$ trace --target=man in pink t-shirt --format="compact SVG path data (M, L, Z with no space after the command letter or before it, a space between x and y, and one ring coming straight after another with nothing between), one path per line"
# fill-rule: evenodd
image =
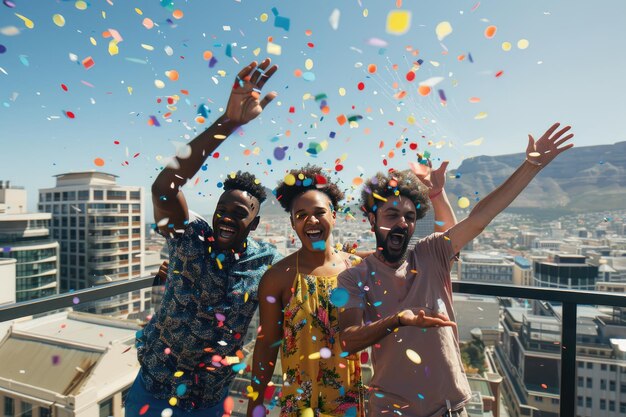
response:
M377 238L377 251L357 266L339 275L338 290L348 296L348 301L343 305L339 315L340 339L345 352L354 353L371 346L374 371L369 399L369 415L378 417L385 414L401 413L403 417L467 416L464 406L470 401L471 393L461 359L456 328L452 326L429 328L428 323L438 318L454 320L450 274L451 262L460 249L481 233L486 226L519 195L541 169L574 144L562 145L574 135L568 134L569 126L559 130L557 122L536 141L530 135L524 162L504 183L477 204L468 217L443 233L435 233L419 241L411 251L407 252L408 241L414 230L416 221L423 217L427 209L428 196L431 201L442 196L429 195L412 174L405 171L378 175L367 182L362 193L362 204Z

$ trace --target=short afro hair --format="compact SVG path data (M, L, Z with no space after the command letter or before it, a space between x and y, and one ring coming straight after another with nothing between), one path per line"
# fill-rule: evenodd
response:
M386 198L399 195L410 199L416 208L416 219L418 220L424 217L429 208L428 189L415 175L412 171L408 170L402 171L394 171L390 172L386 175L380 172L366 182L361 193L361 208L366 216L370 213L375 213L377 209L377 204L381 204L384 202L376 197Z
M294 199L303 193L310 190L315 190L323 193L327 195L333 205L333 209L337 209L339 202L344 199L344 194L335 183L331 182L326 176L322 174L322 168L314 165L307 164L304 168L290 170L286 175L283 181L280 181L274 192L280 204L285 211L289 213Z
M229 174L223 184L224 191L237 190L245 191L256 198L262 203L266 200L266 193L264 188L254 175L243 171L237 171L237 174Z

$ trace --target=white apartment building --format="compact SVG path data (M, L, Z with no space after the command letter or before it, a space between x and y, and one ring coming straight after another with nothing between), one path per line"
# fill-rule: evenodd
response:
M61 270L60 288L62 293L85 288L112 281L127 280L143 276L145 269L143 255L145 242L143 188L136 186L123 186L116 183L117 176L101 172L86 172L68 173L56 175L56 187L39 190L39 210L52 213L52 232L55 239L59 240L61 248L60 266ZM143 289L84 306L91 312L123 317L149 308L149 289Z
M25 301L57 294L59 286L59 243L51 239L49 229L52 216L50 213L27 213L27 193L23 188L12 186L9 181L0 181L0 259L16 259L14 282L0 281L0 292L4 293L11 291L14 302Z
M16 260L12 258L8 259L0 259L0 287L3 289L0 292L0 306L16 303L15 292L16 270Z
M123 400L138 373L139 367L134 346L135 334L140 328L139 323L76 312L64 312L26 321L13 323L0 336L0 403L5 417L124 417Z
M461 252L460 260L457 264L458 279L464 281L488 282L492 283L511 284L513 281L513 262L500 255L480 252Z

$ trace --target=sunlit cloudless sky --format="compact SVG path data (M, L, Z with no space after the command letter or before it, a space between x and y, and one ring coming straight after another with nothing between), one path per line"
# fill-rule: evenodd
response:
M191 209L208 214L220 192L217 185L229 173L241 168L255 173L271 189L288 169L311 162L327 168L349 188L355 178L391 168L405 169L418 152L429 151L435 161L448 159L454 169L467 157L523 152L528 132L538 136L555 121L573 125L576 146L608 144L626 139L623 127L626 57L622 52L626 31L626 2L615 0L592 2L579 0L521 1L406 1L387 0L313 1L276 0L146 1L94 0L88 2L4 0L0 14L0 178L29 189L29 208L35 210L38 189L55 186L53 175L94 169L118 175L119 184L149 186L179 144L188 142L222 114L236 72L251 61L270 57L280 68L264 88L264 93L274 90L279 95L258 118L227 139L185 190ZM389 13L411 13L406 33L396 34L387 27ZM442 78L425 97L418 92L419 84L434 77ZM453 31L439 41L435 28L448 21ZM202 104L210 111L203 125L195 119ZM353 124L337 122L340 115L362 117ZM110 43L119 33L118 53L112 55ZM268 40L281 48L280 54L268 53ZM307 151L312 143L321 144L322 150L314 155ZM492 38L484 34L489 25L498 28ZM95 64L88 70L81 62L90 56ZM275 156L276 147L283 148L285 157ZM168 77L174 69L180 75L176 81ZM208 50L216 62L205 60ZM152 115L161 126L149 124Z

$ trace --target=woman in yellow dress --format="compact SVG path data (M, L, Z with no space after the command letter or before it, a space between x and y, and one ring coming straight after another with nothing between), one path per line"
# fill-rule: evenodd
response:
M280 398L281 416L342 416L363 417L364 413L360 363L355 355L345 354L336 336L338 332L337 307L341 307L343 294L336 287L338 274L359 262L360 258L340 250L332 244L332 232L335 224L337 204L343 199L343 193L322 174L321 168L307 165L305 168L291 171L276 189L276 195L283 208L290 213L291 224L302 244L300 249L272 266L263 276L258 291L261 327L253 353L252 376L253 394L248 406L248 417L264 415L254 409L262 405L265 389L273 373L277 355L280 348L283 377L283 385Z

